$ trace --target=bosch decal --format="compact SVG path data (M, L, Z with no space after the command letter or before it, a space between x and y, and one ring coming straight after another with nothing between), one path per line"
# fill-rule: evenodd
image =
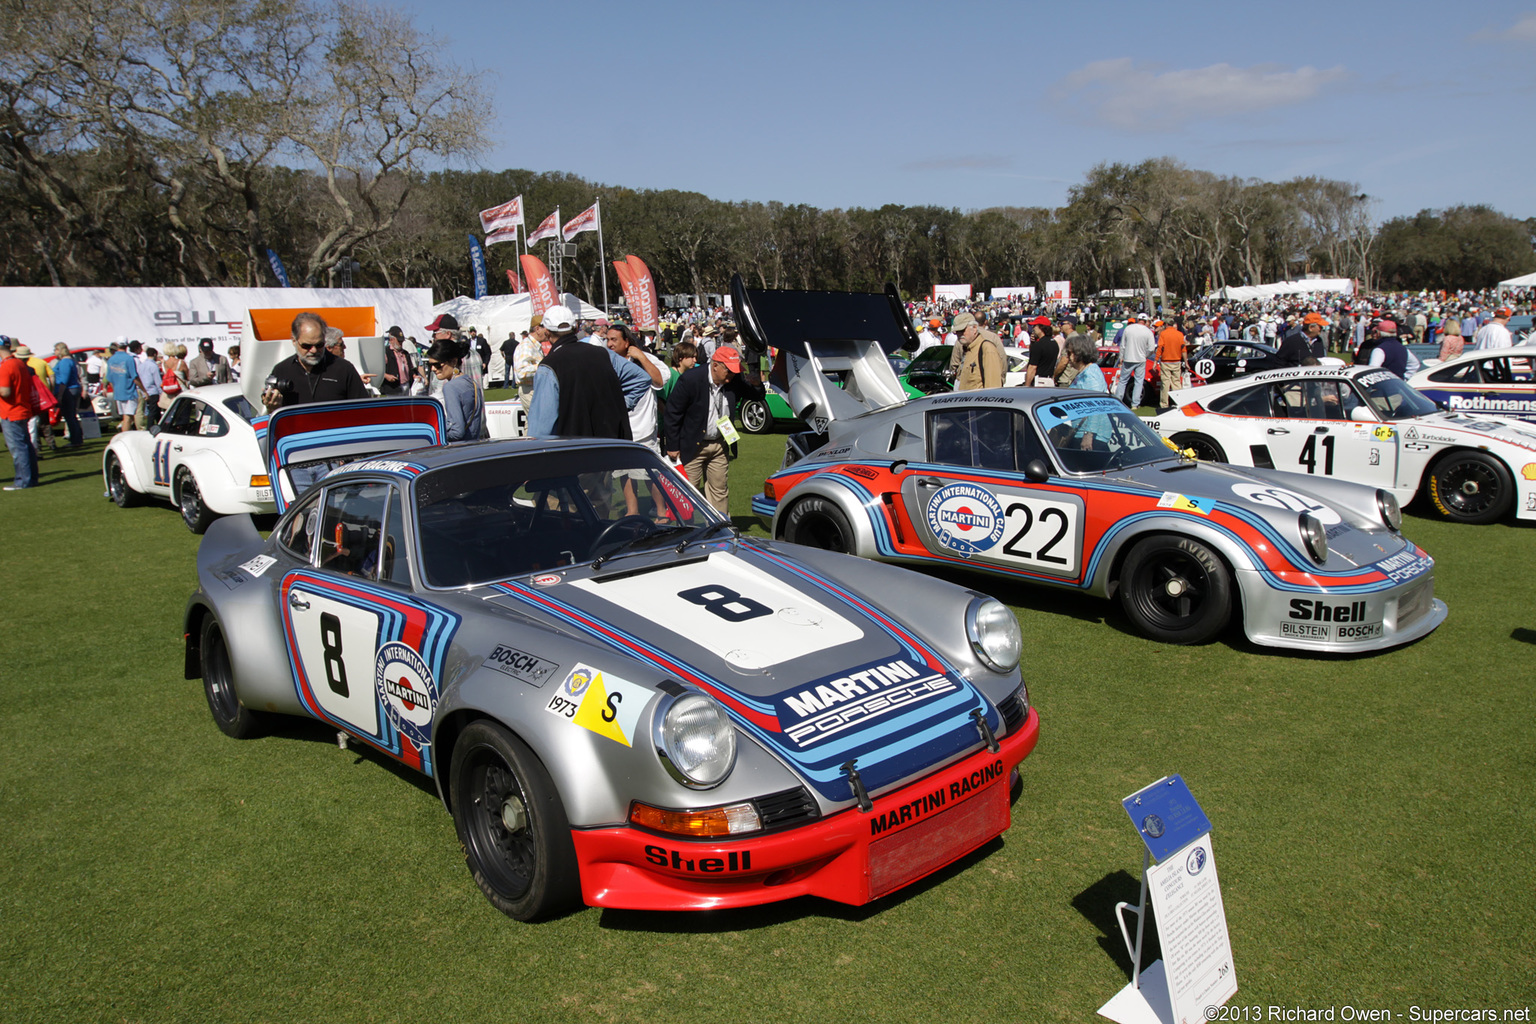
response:
M246 562L241 563L239 567L253 577L260 578L272 565L276 564L276 558L266 555L259 555Z
M997 544L1005 530L1006 518L1002 507L990 491L971 483L955 483L941 488L930 497L926 510L927 521L931 531L945 546L966 555L986 551Z
M786 736L804 749L852 728L865 725L873 719L911 708L937 695L955 691L958 685L943 674L906 660L897 660L863 667L857 670L822 680L795 693L785 693L777 700L778 716Z
M407 737L420 748L429 744L433 714L438 696L435 681L418 653L404 643L392 641L379 648L375 661L374 681L375 689L388 718L398 731Z
M507 645L498 643L492 653L483 661L484 666L539 688L553 672L559 668L558 664L548 661Z

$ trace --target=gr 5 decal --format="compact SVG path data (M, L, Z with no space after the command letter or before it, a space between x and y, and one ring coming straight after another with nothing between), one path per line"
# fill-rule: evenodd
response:
M545 706L546 711L625 746L633 746L637 726L642 713L654 692L650 689L604 673L590 665L578 664L567 676Z

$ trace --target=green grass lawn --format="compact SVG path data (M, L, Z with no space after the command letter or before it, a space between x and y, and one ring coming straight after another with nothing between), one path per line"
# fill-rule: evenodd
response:
M44 459L40 489L0 495L5 557L0 722L0 1018L9 1021L1002 1021L1087 1021L1130 972L1111 914L1115 900L1134 900L1142 850L1118 800L1164 774L1181 771L1211 819L1242 1004L1388 1008L1526 1007L1536 995L1536 756L1530 712L1536 618L1530 526L1458 527L1410 514L1405 531L1437 558L1437 589L1452 617L1424 642L1370 658L1311 658L1254 648L1236 639L1189 649L1139 639L1109 603L973 577L967 581L1016 607L1026 638L1025 674L1043 726L1009 833L964 862L889 899L860 909L809 899L749 911L674 914L585 910L539 926L520 925L491 909L466 873L450 819L428 785L382 759L337 747L327 730L301 723L260 741L227 740L211 722L199 683L182 679L181 612L194 582L196 541L166 504L121 511L102 498L99 441L77 454ZM751 496L780 459L783 436L746 437L731 474L733 510L745 524Z

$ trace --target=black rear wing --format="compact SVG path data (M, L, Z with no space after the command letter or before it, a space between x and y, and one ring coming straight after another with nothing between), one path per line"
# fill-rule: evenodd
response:
M897 290L889 283L882 293L747 289L739 273L732 277L731 292L736 318L749 358L775 347L785 354L782 362L787 378L785 385L794 412L821 433L833 419L850 417L903 402L907 396L885 356L900 349L916 352L920 343Z

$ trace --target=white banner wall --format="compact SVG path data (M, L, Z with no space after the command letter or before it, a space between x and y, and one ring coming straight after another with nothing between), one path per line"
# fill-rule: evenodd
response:
M162 351L170 343L181 343L193 350L201 337L212 337L218 352L251 339L243 337L250 309L373 307L376 311L375 335L381 335L392 325L400 325L406 334L426 338L425 325L431 320L432 296L431 289L187 288L94 288L0 287L0 333L16 337L36 350L49 355L55 343L63 342L71 348L104 346L122 335Z

